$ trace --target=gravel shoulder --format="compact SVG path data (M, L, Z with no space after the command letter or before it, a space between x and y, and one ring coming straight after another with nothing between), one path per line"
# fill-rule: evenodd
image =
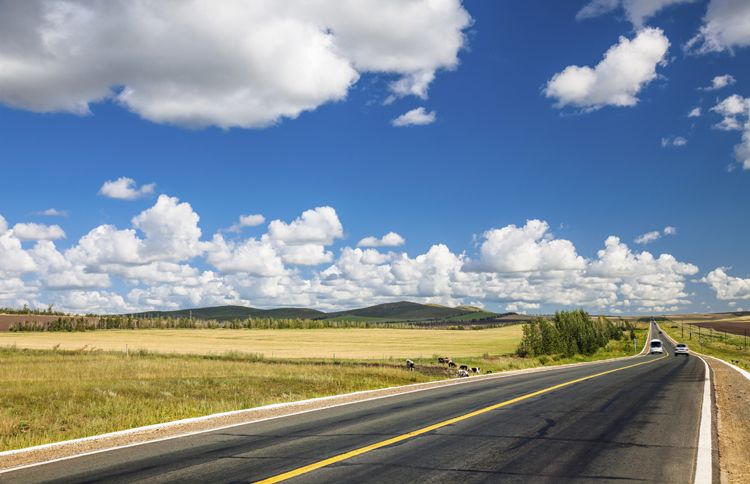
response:
M706 358L713 372L717 411L719 455L722 483L746 483L750 482L750 422L750 381L732 368L713 358Z

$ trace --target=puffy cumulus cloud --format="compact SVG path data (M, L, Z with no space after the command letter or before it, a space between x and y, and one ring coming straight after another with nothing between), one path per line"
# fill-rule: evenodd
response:
M687 117L690 118L700 117L702 113L702 111L700 107L695 107L688 113Z
M594 67L571 65L553 76L548 82L544 90L547 97L556 99L556 107L572 106L589 110L609 106L634 106L638 101L637 96L641 89L657 77L656 67L665 62L665 57L670 44L662 30L657 28L642 28L632 40L621 36L619 42L609 48L600 62Z
M750 45L750 4L745 0L711 0L708 5L706 13L703 19L703 24L696 35L684 46L687 51L702 54L713 52L729 51Z
M390 232L379 238L373 236L369 236L362 239L357 243L357 247L397 247L405 244L405 239L397 233L393 232Z
M245 227L251 227L260 225L265 222L265 217L260 214L251 214L247 215L240 215L238 222L234 224L227 229L227 232L237 233L241 231Z
M16 237L22 241L31 240L55 240L65 238L65 231L58 225L48 225L33 223L18 223L13 226L13 232Z
M90 104L109 99L151 121L194 127L213 125L221 127L264 127L283 118L294 118L325 103L344 99L350 87L366 72L385 73L399 78L390 86L395 96L413 94L424 98L437 70L456 68L459 52L465 43L464 30L472 20L458 0L296 0L284 2L231 0L218 3L207 0L119 2L93 2L81 0L31 0L6 5L0 23L0 101L8 105L39 112L64 111L80 114L90 113Z
M343 227L335 210L327 205L304 211L301 216L289 223L278 220L271 221L268 228L268 234L271 239L290 245L318 244L329 245L336 239L343 237Z
M703 87L698 89L705 91L711 91L718 90L736 83L736 79L730 74L726 74L724 75L720 75L713 78L710 86Z
M743 278L731 276L725 272L729 269L720 267L715 269L707 274L701 281L707 284L716 293L716 297L720 300L750 300L750 278Z
M5 220L0 217L0 276L17 275L37 270L37 266L33 259L23 248L20 240L14 235L12 231L2 230Z
M392 120L392 125L398 127L421 125L425 125L434 123L436 119L436 111L427 112L424 107L418 107L403 114Z
M124 177L117 178L119 179L105 181L98 193L109 198L128 200L133 200L145 196L153 194L155 188L155 184L145 184L140 187L138 187L134 179Z
M605 242L605 248L597 252L597 260L592 261L586 271L587 276L604 278L618 283L619 296L617 306L650 308L658 306L686 304L689 300L685 288L685 278L698 273L698 268L692 264L678 261L671 254L662 254L657 257L646 251L638 253L632 251L616 237L610 235Z
M716 104L711 110L722 116L722 120L715 125L716 128L729 131L734 130L742 130L741 142L735 146L734 153L736 161L746 170L750 170L750 97L746 98L735 94L728 97Z
M653 16L666 7L677 4L686 3L691 3L697 0L591 0L578 11L575 19L580 20L596 17L616 11L619 7L623 9L628 20L636 27L641 27L647 19Z
M262 277L280 275L285 271L283 262L273 245L267 237L260 239L250 238L238 243L233 241L226 241L222 235L215 234L208 250L206 260L221 272L228 273L235 273L239 272Z
M6 220L1 214L0 216L0 235L1 235L7 232L8 228L8 225Z
M189 259L202 253L203 247L200 241L201 231L198 225L199 219L198 215L187 202L181 202L175 197L160 195L155 205L132 219L133 226L141 230L146 236L143 242L142 257L148 260L164 260L177 261Z
M574 245L570 241L562 239L554 239L549 231L549 226L546 222L538 220L530 220L522 227L511 225L498 229L489 230L483 234L483 241L480 247L480 261L467 264L470 270L490 272L520 272L566 270L582 269L585 265L585 260L577 254Z
M456 253L444 244L434 244L425 252L412 255L394 250L385 251L370 247L341 247L336 256L328 246L344 233L335 211L330 206L309 210L290 222L274 221L260 238L228 239L220 232L207 241L200 240L199 218L188 204L165 195L133 219L133 228L119 228L112 225L97 226L66 250L59 250L53 241L41 240L27 250L11 229L0 234L0 303L8 305L54 303L63 310L90 312L125 312L207 305L238 304L263 307L291 305L335 309L407 299L426 303L455 304L496 304L520 311L533 311L546 305L579 306L601 311L652 311L681 306L689 301L684 281L698 269L665 253L656 257L647 252L633 252L616 237L610 237L594 259L581 257L571 241L554 238L546 222L532 219L522 226L510 225L485 231L474 261L466 253ZM389 234L376 241L391 244L399 240ZM212 270L199 268L201 263L212 265ZM675 231L667 226L663 234Z

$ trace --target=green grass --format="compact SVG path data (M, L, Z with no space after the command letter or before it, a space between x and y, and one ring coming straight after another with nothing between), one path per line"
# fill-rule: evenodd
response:
M698 327L690 324L682 324L671 320L660 324L660 328L665 331L675 340L686 344L694 350L735 364L750 371L750 342L746 349L744 337L727 333L710 332L707 328L701 328L699 333Z

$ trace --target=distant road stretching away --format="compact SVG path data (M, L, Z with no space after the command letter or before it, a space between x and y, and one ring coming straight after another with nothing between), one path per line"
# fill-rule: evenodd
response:
M357 403L50 463L0 475L0 482L251 482L261 480L299 482L565 482L640 481L663 482L693 482L704 384L704 365L697 357L674 357L671 345L663 338L669 353L665 356L643 356L629 359L472 382Z

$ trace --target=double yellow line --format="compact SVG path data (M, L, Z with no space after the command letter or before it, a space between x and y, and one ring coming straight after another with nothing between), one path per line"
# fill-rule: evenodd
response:
M631 368L655 362L667 356L663 356L659 358L622 367L579 378L555 385L479 409L469 413L434 424L341 454L280 474L258 481L261 484L268 484L281 482L348 459L428 433L433 431L513 404L581 382Z

